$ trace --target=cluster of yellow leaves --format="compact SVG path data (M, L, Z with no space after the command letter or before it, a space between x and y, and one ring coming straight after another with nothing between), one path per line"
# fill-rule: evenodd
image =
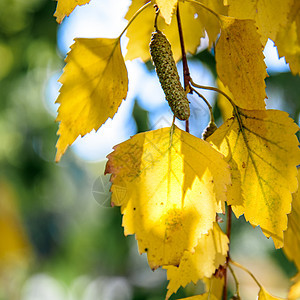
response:
M228 15L240 19L250 19L255 20L261 39L263 46L269 38L274 41L278 49L280 56L284 56L289 64L292 72L295 74L300 74L300 2L297 0L287 0L283 1L279 0L259 0L255 1L249 0L224 0L228 6Z
M293 213L289 217L289 228L287 232L287 215L291 212L292 194L296 192L298 186L296 166L300 164L300 152L295 134L299 129L285 112L265 109L265 79L267 75L262 50L268 38L272 39L277 46L280 54L285 56L293 72L300 73L300 5L298 0L281 1L277 0L202 0L200 6L197 0L155 0L159 8L158 26L166 35L171 44L176 62L180 59L181 54L175 10L179 5L186 52L195 53L202 37L207 33L210 47L216 42L215 52L219 86L232 96L233 112L223 105L228 120L205 141L191 135L174 126L139 134L116 146L108 158L106 173L112 174L112 204L121 207L125 235L135 233L140 253L147 253L149 265L153 270L161 266L166 269L169 281L167 298L190 282L207 281L207 286L215 280L213 274L226 260L229 240L216 222L216 213L224 213L226 201L231 206L236 216L243 215L254 226L260 226L265 235L272 238L277 249L285 245L286 254L299 265L299 245L295 246L295 237L299 244L298 215L298 194L294 195ZM121 52L120 37L113 39L76 39L66 59L67 64L60 79L62 86L57 101L60 105L57 119L60 123L56 160L58 161L75 139L101 127L108 118L112 118L127 95L128 80L124 59ZM125 18L130 22L126 34L129 40L125 59L131 60L137 58L149 61L149 42L154 26L155 11L151 5L145 6L139 15L135 14L147 1L132 0ZM56 15L58 23L76 7L90 1L58 0ZM215 290L207 288L206 293L187 299L221 299L222 284ZM277 299L261 288L257 299ZM295 294L298 282L291 291Z
M112 173L112 203L121 207L125 235L135 234L137 239L140 253L147 252L148 261L152 270L162 265L167 270L169 282L167 297L191 281L196 282L200 279L211 276L219 266L225 263L228 249L228 238L221 230L215 221L217 212L224 212L224 205L226 190L226 185L230 184L230 175L229 168L222 155L211 147L208 143L181 130L174 126L138 134L121 144L115 146L114 152L109 155L105 173Z

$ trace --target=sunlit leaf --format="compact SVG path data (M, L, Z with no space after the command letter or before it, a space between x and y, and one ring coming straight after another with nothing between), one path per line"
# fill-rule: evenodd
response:
M235 104L245 109L265 109L265 104L264 100L266 97L264 80L267 75L264 61L264 56L262 53L262 45L259 39L254 20L242 20L226 17L222 17L222 24L221 35L216 46L216 54L217 72L219 77L225 86L229 88L234 98Z
M283 298L280 298L273 296L266 291L263 287L261 287L258 295L258 300L283 300Z
M300 191L298 187L297 192L293 194L292 208L292 212L288 217L288 228L284 235L284 245L283 249L285 253L290 260L294 262L299 271L300 269ZM298 169L298 182L300 182L300 173Z
M232 185L228 189L228 204L232 205L234 213L238 216L244 214L246 219L254 226L259 225L267 237L272 236L276 248L283 247L283 232L287 227L287 215L291 210L292 193L297 190L297 171L296 167L300 162L300 152L295 134L298 130L298 126L289 118L287 113L275 110L259 111L250 111L238 109L236 116L226 121L209 139L225 156L232 168Z
M300 1L295 0L293 6L292 6L288 17L288 21L286 26L281 28L277 36L276 40L276 44L280 56L284 56L286 60L289 64L291 70L293 74L300 74Z
M81 38L75 40L66 59L67 64L62 75L59 80L63 85L60 90L60 94L56 102L60 103L57 120L60 124L58 132L59 138L56 146L57 148L56 161L59 161L69 145L73 143L78 136L82 136L92 131L93 129L98 130L103 123L109 118L113 117L121 103L126 97L128 88L128 83L127 72L121 51L119 39L87 39Z
M171 127L138 134L123 143L116 146L114 152L109 155L105 173L112 173L112 204L120 206L123 217L123 223L125 235L136 234L140 253L147 252L149 265L153 269L163 265L178 265L185 251L193 251L201 234L206 233L212 228L217 212L223 211L226 191L226 184L230 184L230 175L228 167L221 154L212 148L208 143L181 130L176 127Z
M224 121L232 117L233 115L233 107L226 97L220 93L218 95L218 99L217 104L221 112L222 116L222 118ZM221 80L219 80L218 78L217 83L218 88L230 97L233 98L232 94L230 93L229 89L224 86Z
M222 278L217 278L214 276L210 277L212 278L205 278L202 280L204 283L206 287L206 293L203 294L190 297L181 299L179 300L222 300L223 289L224 283L224 277Z
M150 58L149 46L151 35L154 29L155 10L150 5L135 19L128 29L126 35L129 39L127 47L127 52L125 58L129 60L140 58L144 61L148 61ZM180 3L180 12L186 52L195 53L200 43L200 38L205 36L201 17L195 18L193 17L197 12L196 5L195 7L187 2L184 3ZM172 50L175 61L179 60L181 56L181 52L176 15L175 14L169 27L161 16L158 19L158 27L167 37L172 46ZM139 0L133 0L125 17L128 21L132 17L137 10L143 5ZM193 35L189 33L193 31Z
M257 1L249 0L228 0L229 8L228 15L234 17L241 19L250 19L255 20L258 27L258 31L261 36L261 41L264 46L268 39L269 38L275 41L278 32L281 27L286 25L287 21L287 17L292 4L293 0L255 0Z
M205 294L193 296L192 297L182 298L179 300L205 300L209 299L212 300L220 300L213 295L208 294L210 293L205 293Z
M56 21L59 23L63 22L62 21L65 17L70 15L76 7L77 6L78 6L86 4L90 2L90 0L57 0L57 7L55 12L54 15L56 17Z
M209 293L210 297L214 297L219 300L221 300L223 295L224 281L224 277L220 278L215 277L217 276L213 276L209 278L205 278L202 280L204 283L205 284L207 293Z
M298 273L293 280L295 282L291 287L288 294L288 299L291 300L296 300L300 298L300 273Z
M166 24L168 24L168 26L171 22L172 16L176 8L178 0L156 0L157 6L159 7L160 11L160 13L165 20Z
M196 284L199 280L205 277L211 277L219 266L225 263L228 250L228 238L222 231L217 223L215 223L213 229L206 235L202 235L198 241L198 243L194 253L188 251L184 252L183 256L178 267L174 266L163 267L167 270L167 275L169 282L168 286L167 299L181 287L185 287L188 283L192 282Z
M202 28L203 32L205 30L209 39L209 47L212 47L216 41L220 32L221 28L219 21L216 16L209 12L198 4L192 3L195 10L194 17L198 19L198 21L201 26L198 30ZM227 15L228 8L223 5L223 1L221 0L209 1L211 0L204 0L200 2L215 12L222 15ZM190 36L190 39L195 36L195 27L191 26L187 28L190 30L190 34L188 32L185 36L185 40Z

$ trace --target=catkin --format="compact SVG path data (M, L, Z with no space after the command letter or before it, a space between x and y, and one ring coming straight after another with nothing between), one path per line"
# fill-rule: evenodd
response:
M187 98L186 94L181 84L174 59L172 53L171 46L165 35L161 31L157 31L152 34L150 45L150 53L161 85L164 92L169 105L172 111L177 118L181 120L187 120L190 115L190 111L189 102Z

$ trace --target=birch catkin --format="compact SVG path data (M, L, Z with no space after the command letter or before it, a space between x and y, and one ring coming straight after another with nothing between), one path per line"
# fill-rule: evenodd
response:
M187 120L190 115L190 111L189 102L187 98L186 94L181 84L171 49L171 46L165 35L159 30L152 34L150 45L150 53L161 85L164 92L169 105L172 111L177 118L181 120Z

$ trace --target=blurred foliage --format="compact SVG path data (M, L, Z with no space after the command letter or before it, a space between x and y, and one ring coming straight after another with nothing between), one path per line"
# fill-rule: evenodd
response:
M46 274L64 287L65 294L60 298L56 295L56 299L65 299L67 294L73 299L105 299L164 300L166 283L163 271L152 272L148 269L145 256L139 256L134 237L124 238L119 208L109 208L93 195L93 185L99 177L103 183L107 178L103 175L104 163L91 164L81 161L70 151L59 165L54 162L57 125L54 121L55 117L46 108L46 100L47 81L54 75L62 70L64 60L58 53L56 43L57 25L52 15L55 9L56 1L44 0L0 0L0 7L0 202L0 300L25 299L36 299L30 293L31 284L38 291L40 299L45 299L41 291L44 287L42 282L50 282L48 277L38 277L39 274ZM298 122L300 110L300 79L288 73L276 73L267 78L267 87L271 104L273 98ZM246 249L244 235L249 232L249 225L242 220L234 220L232 236L232 245L233 253L239 253ZM263 254L271 257L287 276L293 276L296 270L292 263L288 262L283 253L268 246ZM133 111L133 117L136 123L138 133L149 129L149 113L140 106L137 98ZM214 56L209 51L205 50L190 58L209 68L214 77L216 76ZM191 285L177 293L176 298L190 295L200 288ZM249 238L255 247L262 241L255 236ZM215 105L214 110L216 118L221 119L220 111ZM149 71L153 70L152 64L148 64Z

